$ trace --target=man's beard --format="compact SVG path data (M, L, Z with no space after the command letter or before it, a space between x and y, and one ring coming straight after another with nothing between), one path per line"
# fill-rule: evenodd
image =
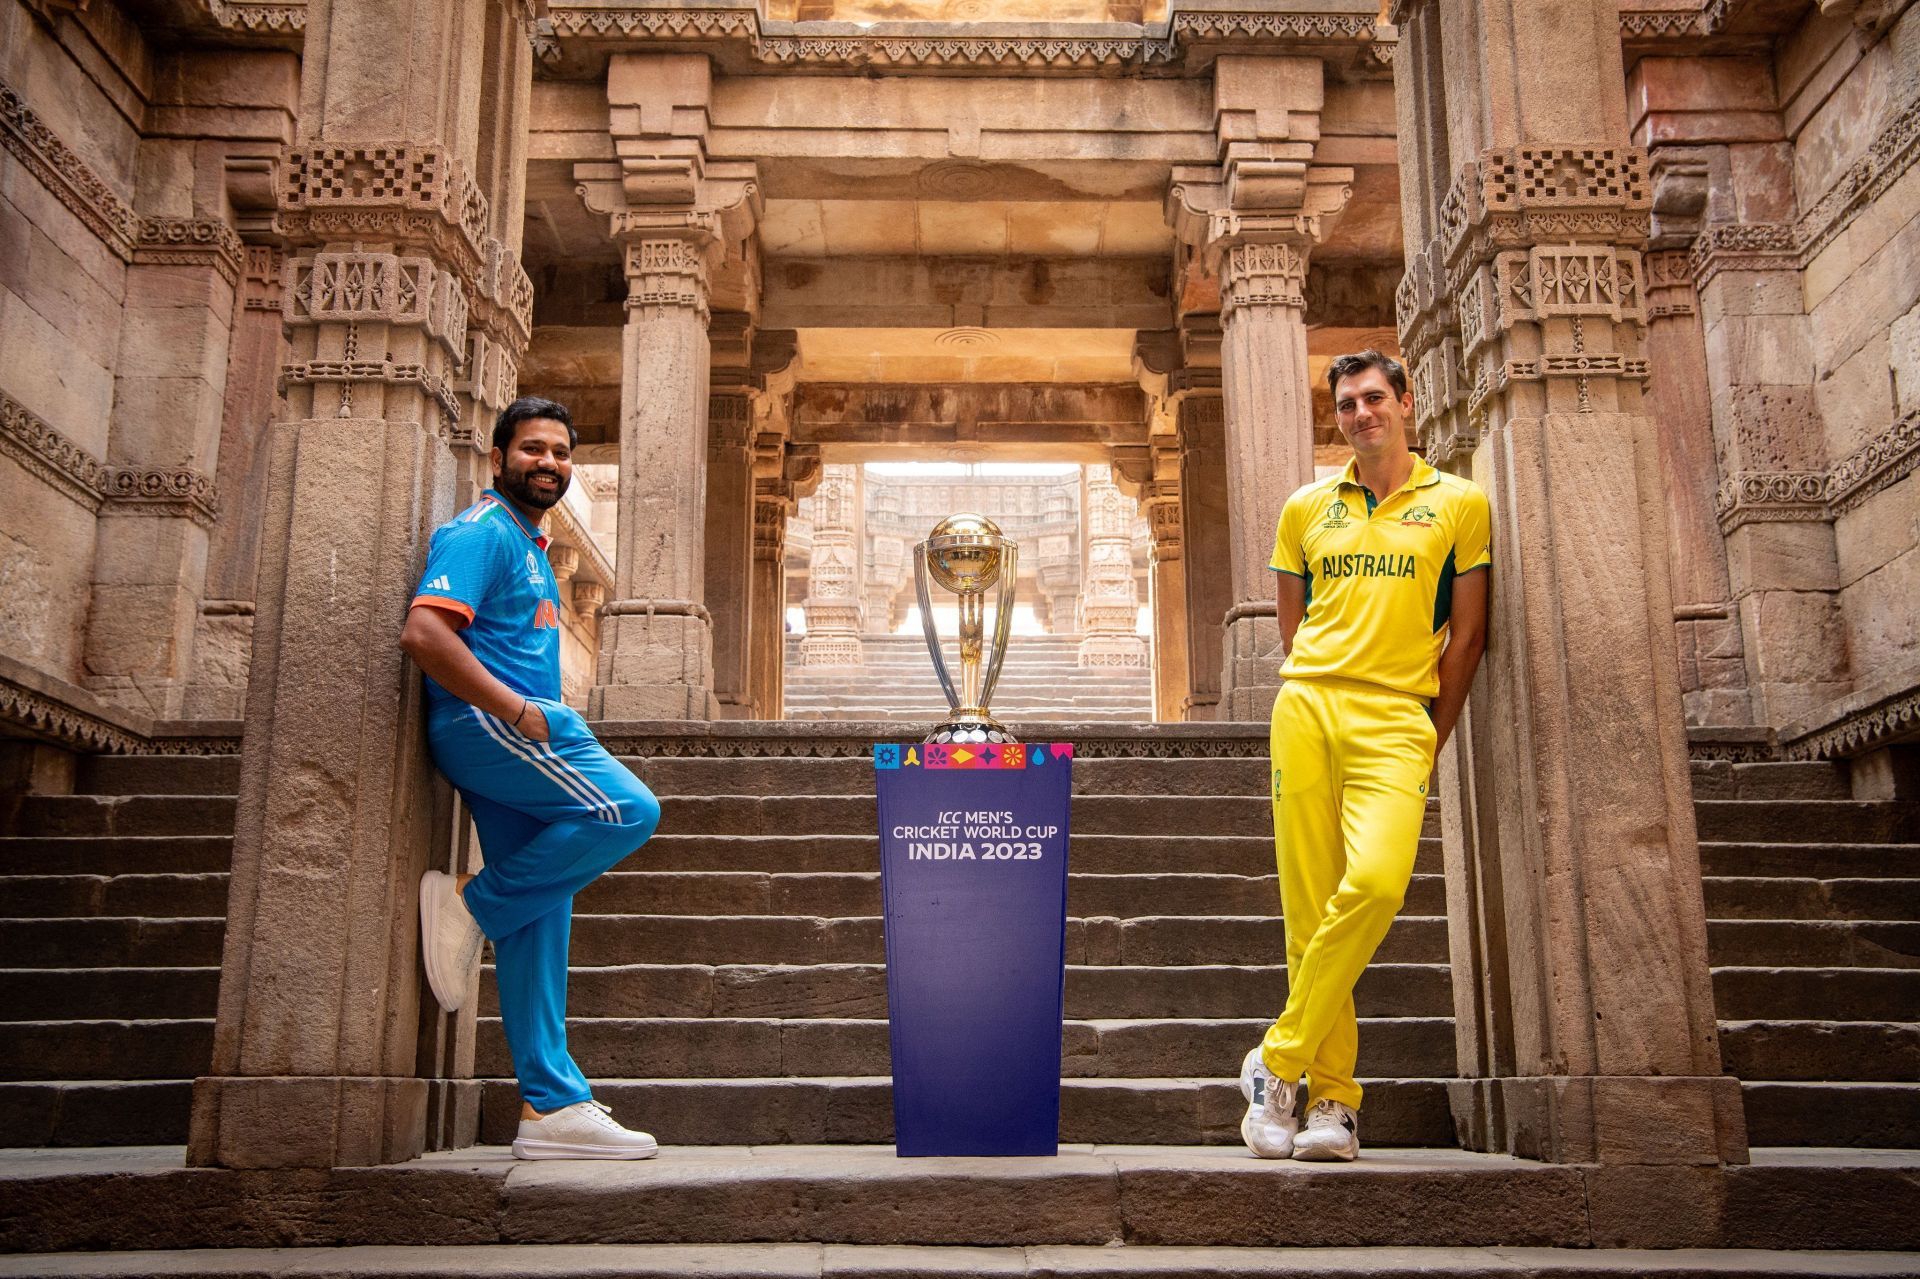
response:
M568 478L556 471L548 472L531 469L515 470L510 467L504 467L498 478L499 487L516 501L528 507L543 511L558 503L569 486ZM532 484L535 476L547 476L555 480L552 488Z

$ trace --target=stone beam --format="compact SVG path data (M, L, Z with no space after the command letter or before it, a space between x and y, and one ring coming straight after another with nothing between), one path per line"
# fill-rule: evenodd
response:
M1113 443L1146 441L1146 400L1136 385L1089 385L955 384L863 385L817 383L800 385L795 393L793 436L795 443L831 448L835 460L900 459L905 452L925 456L928 449L943 450L946 457L967 460L984 456L1101 462L1108 460Z
M946 328L964 325L1000 328L1159 328L1170 323L1171 265L1164 255L1148 258L1082 258L864 257L775 259L766 264L762 322L772 328Z

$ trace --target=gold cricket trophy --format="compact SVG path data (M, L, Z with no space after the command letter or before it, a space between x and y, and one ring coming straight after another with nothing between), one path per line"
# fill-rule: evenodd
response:
M925 637L933 664L950 706L949 717L924 739L928 742L985 743L1013 742L1015 738L989 713L988 705L1001 671L1011 624L1017 574L1017 547L989 518L964 512L942 520L914 550L915 584ZM960 682L956 691L934 617L929 580L957 596ZM988 591L995 591L991 652L982 665L986 640L985 607Z

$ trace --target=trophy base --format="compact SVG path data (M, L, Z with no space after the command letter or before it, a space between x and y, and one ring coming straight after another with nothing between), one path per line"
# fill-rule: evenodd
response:
M986 744L1008 744L1017 742L1017 738L996 720L982 716L957 716L939 726L923 740L927 743Z

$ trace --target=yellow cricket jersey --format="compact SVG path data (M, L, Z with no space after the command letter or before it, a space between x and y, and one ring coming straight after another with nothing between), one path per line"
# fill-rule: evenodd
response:
M1490 565L1490 512L1486 495L1475 483L1437 470L1416 454L1408 482L1375 506L1352 461L1342 474L1302 487L1289 498L1279 519L1271 568L1306 580L1307 609L1281 673L1285 677L1340 676L1431 699L1439 689L1438 669L1455 577Z

